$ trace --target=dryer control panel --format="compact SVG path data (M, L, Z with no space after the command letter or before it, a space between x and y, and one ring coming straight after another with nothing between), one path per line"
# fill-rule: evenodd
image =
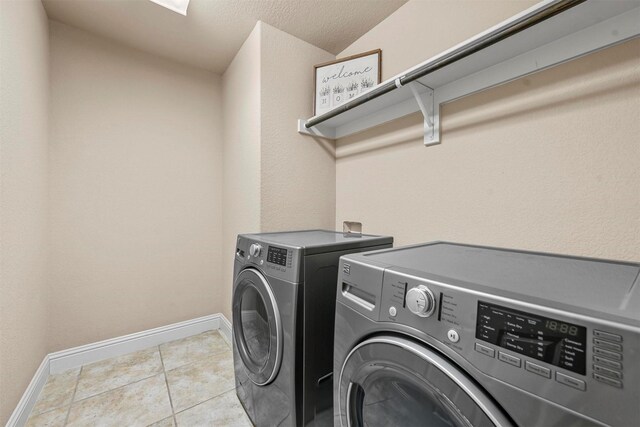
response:
M352 260L351 274L353 294L371 295L369 310L360 309L360 305L349 301L349 305L376 320L407 326L426 335L425 341L435 339L486 375L596 419L600 418L614 425L627 417L626 411L611 406L610 402L625 402L632 396L640 394L640 369L627 369L628 361L639 355L640 336L594 319L585 319L569 313L507 299L469 290L466 284L431 280L388 269L362 269ZM374 277L366 278L363 273L378 273L381 277L382 287L379 300L375 296ZM432 305L434 310L428 316L424 315ZM602 394L607 395L611 400L601 399Z
M269 276L293 282L299 281L298 266L300 265L302 254L299 249L289 248L282 246L276 246L263 242L242 238L238 238L235 256L236 262L253 265L260 269L263 273Z
M267 262L273 263L282 266L287 266L287 257L288 251L286 248L282 248L270 245L268 248L267 258Z
M486 302L478 301L477 307L476 338L523 355L569 370L582 375L586 374L586 359L587 335L585 327L570 323L500 306Z

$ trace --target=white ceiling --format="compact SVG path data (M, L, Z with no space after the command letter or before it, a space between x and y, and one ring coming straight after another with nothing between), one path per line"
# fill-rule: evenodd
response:
M337 54L404 4L408 0L191 0L186 18L147 0L42 0L49 18L148 52L222 74L259 19L269 24L332 53Z

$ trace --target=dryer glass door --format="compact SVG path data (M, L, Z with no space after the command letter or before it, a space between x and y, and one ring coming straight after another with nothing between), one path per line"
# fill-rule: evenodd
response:
M282 356L282 336L280 314L272 291L265 277L257 269L249 268L242 271L237 277L234 288L233 307L234 342L250 379L257 385L266 385L274 379L279 369Z
M422 426L445 427L458 426L471 427L494 426L512 426L508 419L487 394L483 391L458 368L428 347L403 338L389 336L372 338L357 346L348 356L342 368L339 382L340 418L343 426Z

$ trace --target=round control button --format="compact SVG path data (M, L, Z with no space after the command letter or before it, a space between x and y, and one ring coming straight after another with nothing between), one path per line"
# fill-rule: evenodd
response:
M452 329L447 332L447 337L449 340L450 341L454 343L458 342L460 338L458 332L455 330Z
M425 285L419 285L412 288L406 294L405 300L407 308L413 313L422 317L428 317L433 314L435 306L435 300L431 291Z
M389 314L391 317L395 317L397 313L397 311L395 307L393 306L392 305L389 309Z
M250 255L254 257L258 257L261 253L262 247L260 244L252 244L250 247L249 251Z

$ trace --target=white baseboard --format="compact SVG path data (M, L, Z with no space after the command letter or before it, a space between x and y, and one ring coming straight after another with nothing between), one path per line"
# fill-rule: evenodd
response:
M220 319L219 331L223 337L229 345L230 346L232 346L232 326L230 322L225 316L221 314L219 321Z
M19 402L8 421L6 425L7 427L24 426L26 423L33 407L34 407L38 397L47 380L49 373L49 355L46 355L39 367L36 371L32 379Z
M49 374L55 374L90 363L122 355L175 340L195 335L210 330L219 330L224 339L231 345L232 329L231 324L225 316L219 313L123 336L52 353L46 355L44 359L8 421L7 427L21 426L25 424L32 409L46 381Z
M50 373L55 374L90 363L140 350L178 339L194 335L210 330L220 329L220 319L225 317L221 314L215 314L186 321L102 341L49 354L50 360Z

